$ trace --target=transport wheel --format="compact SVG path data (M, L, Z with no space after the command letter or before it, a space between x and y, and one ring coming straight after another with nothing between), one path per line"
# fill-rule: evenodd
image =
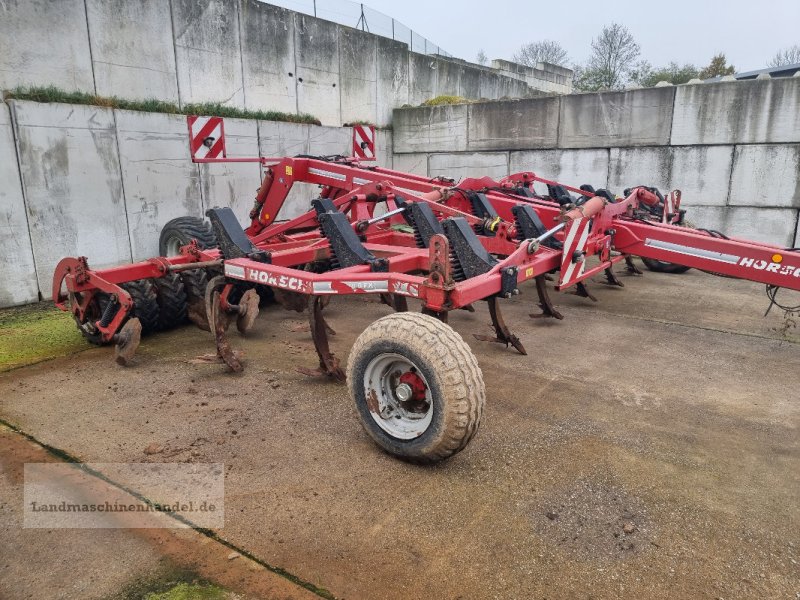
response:
M133 301L133 307L129 313L129 317L135 317L140 320L142 327L142 333L146 334L158 331L160 323L160 312L156 286L151 279L142 279L119 284L131 297Z
M209 222L197 217L186 216L173 219L166 223L161 232L159 242L159 255L164 256L177 256L181 247L189 243L192 239L196 240L201 249L216 248L218 244L215 234Z
M680 274L690 270L690 267L660 260L642 257L641 260L650 271L675 274Z
M177 273L168 273L163 277L154 279L153 281L157 292L157 299L159 310L159 329L163 330L183 324L187 321L187 294L183 282Z
M348 386L363 427L376 443L387 452L405 460L420 463L434 463L454 455L465 447L478 429L485 402L485 385L475 356L459 334L438 319L419 313L402 312L388 315L374 322L359 336L350 352L347 369Z

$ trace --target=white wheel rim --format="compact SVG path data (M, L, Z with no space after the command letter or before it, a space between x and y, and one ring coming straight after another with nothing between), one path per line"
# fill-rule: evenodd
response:
M396 439L409 440L420 437L431 424L434 410L433 401L427 380L416 365L407 358L395 353L383 353L372 359L366 367L364 376L365 394L368 409L372 418L381 429ZM408 386L397 381L399 376L408 372L413 372L422 380L426 388L424 401L404 402L400 399L408 393Z
M173 256L180 256L180 248L185 244L182 244L180 239L176 237L168 237L166 245L166 256L170 257Z

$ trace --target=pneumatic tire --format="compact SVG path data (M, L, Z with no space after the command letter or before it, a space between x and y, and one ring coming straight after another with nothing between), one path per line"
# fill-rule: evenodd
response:
M157 291L157 300L159 308L159 330L165 330L183 324L187 321L187 294L181 278L177 273L168 273L163 277L154 279L154 283Z
M179 255L179 249L195 239L201 249L217 248L218 244L215 234L209 222L197 217L186 216L173 219L166 223L162 229L159 240L159 256L174 256Z
M464 449L478 429L485 402L485 386L476 357L458 333L437 319L423 314L406 312L390 314L370 324L356 341L350 353L347 368L348 387L362 425L370 437L385 451L402 459L418 463L436 463L449 457ZM417 395L406 401L412 388ZM407 388L401 393L402 384Z
M642 261L649 270L656 272L675 274L680 274L690 270L690 267L669 262L655 259L641 257Z
M138 318L141 322L143 334L153 333L159 330L160 320L159 316L160 312L156 287L152 280L148 279L142 279L119 284L131 297L134 305L129 313L130 318Z

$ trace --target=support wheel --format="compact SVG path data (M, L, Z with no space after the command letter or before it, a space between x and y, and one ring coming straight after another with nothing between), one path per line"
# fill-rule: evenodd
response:
M143 334L147 334L158 331L160 323L160 312L156 287L152 280L148 279L142 279L119 284L131 297L133 301L133 307L129 314L130 319L135 317L140 320Z
M350 353L347 369L348 386L363 427L376 443L387 452L405 460L420 463L434 463L454 455L465 447L478 429L485 402L485 385L475 356L459 334L438 319L419 313L402 312L388 315L372 323L358 338Z
M690 267L660 260L642 257L641 260L649 270L656 272L675 274L680 274L690 270Z
M173 219L166 223L162 229L159 241L159 255L164 256L176 256L180 254L180 247L190 243L192 239L196 240L201 249L216 248L218 244L215 234L209 222L197 217L186 216Z
M183 324L187 321L187 294L183 283L180 277L177 273L167 273L164 277L153 279L157 294L157 298L159 309L159 330L165 330Z

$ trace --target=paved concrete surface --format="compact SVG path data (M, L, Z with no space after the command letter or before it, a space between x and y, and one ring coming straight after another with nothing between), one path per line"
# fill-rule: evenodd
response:
M536 296L531 287L504 305L506 320L528 348L528 357L471 338L471 332L486 332L488 316L484 305L473 314L459 311L450 320L479 356L489 398L480 432L465 451L441 465L426 469L397 461L376 448L360 428L344 386L301 376L294 367L317 364L304 316L269 307L248 339L234 339L247 354L247 368L241 376L222 373L218 365L193 364L192 358L213 348L210 335L189 327L145 340L134 368L116 368L109 349L97 349L0 375L0 416L33 436L88 461L223 461L226 465L226 525L217 533L236 546L342 598L795 598L800 591L800 514L800 481L798 331L776 311L762 319L766 303L761 286L692 272L679 276L624 277L625 290L592 285L600 303L565 295L555 295L566 320L554 323L528 319ZM358 332L389 309L364 297L333 301L325 311L338 333L332 344L343 360Z

